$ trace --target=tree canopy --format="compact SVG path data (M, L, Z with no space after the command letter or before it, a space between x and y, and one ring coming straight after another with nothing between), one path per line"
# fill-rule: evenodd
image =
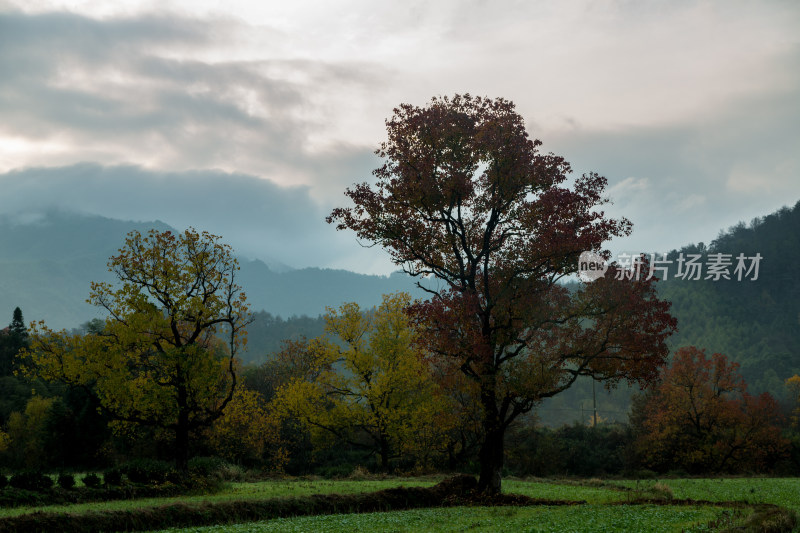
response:
M608 257L602 246L609 238L628 235L633 227L627 219L608 219L602 210L606 179L592 172L567 183L570 166L561 156L539 153L540 141L529 139L523 120L509 100L458 95L432 99L426 107L401 104L386 123L388 138L375 153L385 161L375 172L376 184L361 183L345 191L355 206L335 209L327 219L339 229L353 229L361 240L385 247L394 262L416 277L432 276L441 281L437 289L419 284L432 298L410 308L417 323L426 333L420 338L429 354L474 381L483 411L483 442L479 456L481 464L480 490L500 492L504 433L510 423L541 400L567 389L581 374L604 380L611 386L621 379L646 383L654 379L667 354L665 339L676 328L668 304L657 299L652 279L640 278L612 266L604 277L571 294L557 282L577 272L579 254L588 250Z
M151 230L146 236L132 231L117 255L110 258L108 265L119 281L117 287L107 283L92 283L89 301L107 311L108 315L99 331L80 334L51 331L42 322L34 329L31 349L26 354L32 364L28 372L48 380L57 380L83 387L95 394L103 408L120 423L156 427L174 432L176 465L184 471L187 465L190 433L209 425L220 416L233 397L236 386L236 353L245 340L245 329L249 316L245 295L234 281L238 267L229 246L221 243L218 236L189 229L181 234Z
M410 297L404 293L384 296L381 305L372 311L362 311L356 303L343 304L339 309L329 309L325 317L327 337L318 337L307 345L306 368L301 377L296 377L278 391L276 403L290 416L297 417L319 437L331 435L376 454L383 469L389 469L389 460L407 453L423 461L434 452L445 448L449 421L446 399L439 394L414 343L415 332L404 310L410 303Z
M704 350L692 346L681 348L675 353L671 365L663 374L659 385L640 400L637 416L643 432L637 443L646 463L651 467L660 470L679 468L691 473L710 472L737 472L762 469L781 456L789 444L781 435L779 424L782 417L777 402L767 392L755 397L747 393L747 386L738 371L738 364L730 361L725 355L716 353L708 357Z
M27 329L25 325L21 308L17 307L13 311L12 316L12 320L8 327L0 332L0 376L8 376L12 374L15 368L15 359L19 351L25 348L29 342Z

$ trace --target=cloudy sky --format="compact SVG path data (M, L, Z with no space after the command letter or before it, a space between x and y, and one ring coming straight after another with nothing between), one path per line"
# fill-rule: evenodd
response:
M401 101L423 106L432 96L466 92L514 100L533 137L543 140L543 149L564 156L578 173L596 171L609 179L610 212L634 221L634 236L611 244L612 251L667 250L692 242L712 240L721 229L800 201L800 5L795 1L461 1L206 1L0 0L0 214L27 220L52 207L133 220L161 220L180 228L191 225L220 234L243 255L281 261L295 267L320 266L383 274L393 270L382 251L360 247L352 234L337 232L323 221L327 212L345 202L344 188L367 179L378 162L372 152L385 135L384 121Z

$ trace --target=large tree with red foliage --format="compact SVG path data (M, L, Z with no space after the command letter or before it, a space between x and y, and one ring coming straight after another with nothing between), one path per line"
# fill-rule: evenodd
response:
M659 384L639 402L634 414L642 433L636 441L644 461L648 466L660 470L680 468L692 473L719 472L731 472L762 469L781 456L788 444L781 436L779 425L782 416L776 400L766 392L756 397L747 393L745 381L738 372L738 364L718 352L707 358L704 350L692 346L681 348L675 353L670 367L664 371Z
M376 184L361 183L345 192L355 206L335 209L327 219L341 229L353 229L360 239L386 247L393 261L413 276L437 278L438 288L420 284L432 298L411 308L412 317L426 330L425 347L440 365L461 373L473 382L483 413L479 489L491 493L500 492L504 433L512 421L544 399L568 389L579 376L590 376L612 386L622 379L646 383L655 378L668 353L664 341L676 326L668 312L669 304L658 300L651 279L624 279L613 265L603 278L570 292L557 282L576 272L581 251L601 252L604 241L631 233L630 221L608 219L601 210L606 179L592 172L566 185L571 166L561 157L538 152L541 141L529 139L523 120L509 100L458 96L432 99L425 108L402 104L387 122L388 139L376 152L385 162L375 172Z

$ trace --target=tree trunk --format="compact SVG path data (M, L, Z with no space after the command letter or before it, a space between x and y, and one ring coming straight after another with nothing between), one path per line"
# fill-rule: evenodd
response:
M177 391L178 415L177 424L175 428L175 461L176 469L182 474L188 473L189 445L189 415L187 407L188 393L185 386L178 386Z
M189 435L188 424L185 426L176 428L175 457L175 465L178 472L183 473L188 472L189 446Z
M380 444L380 449L381 465L382 471L387 472L389 471L389 452L390 454L388 438L382 437Z
M480 474L477 491L493 495L501 493L501 479L504 455L504 429L499 417L494 390L483 390L481 394L482 403L484 408L484 418L483 423L484 439L479 452Z

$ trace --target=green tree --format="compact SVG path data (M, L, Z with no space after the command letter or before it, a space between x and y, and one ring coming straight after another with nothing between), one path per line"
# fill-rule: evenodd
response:
M20 308L16 307L13 312L12 320L8 328L0 332L0 376L8 376L12 374L15 368L15 360L19 351L28 345L28 333L24 321L22 312Z
M9 440L7 452L10 456L12 462L15 466L25 468L45 468L49 466L49 457L47 451L47 421L56 400L39 396L32 396L27 403L24 412L13 412L9 418L7 425L8 436Z
M122 427L128 424L147 426L174 432L174 452L177 469L187 471L190 435L208 426L221 416L234 395L237 379L235 357L245 340L245 328L250 318L245 296L235 281L238 265L229 246L221 243L218 236L190 229L180 234L151 230L147 236L132 231L117 255L108 260L109 269L120 281L116 287L106 283L92 283L89 301L109 312L101 330L84 334L51 331L41 322L33 331L31 349L24 353L31 363L29 373L47 380L56 380L83 387L95 394L104 410Z
M280 422L274 413L267 412L266 404L260 394L240 384L224 416L215 421L206 433L210 445L216 454L229 460L252 464L263 462L266 455L273 469L281 470L285 462L285 453L280 441Z
M446 435L449 428L449 409L437 391L413 342L415 333L404 310L411 300L408 294L385 295L381 305L371 313L364 313L355 302L344 304L337 310L329 308L326 317L326 329L331 338L318 338L311 342L308 349L313 358L311 371L305 370L306 379L296 377L278 391L274 407L308 425L317 436L333 435L354 445L365 447L378 456L382 469L388 469L390 460L405 453L425 461L429 452L446 446Z

